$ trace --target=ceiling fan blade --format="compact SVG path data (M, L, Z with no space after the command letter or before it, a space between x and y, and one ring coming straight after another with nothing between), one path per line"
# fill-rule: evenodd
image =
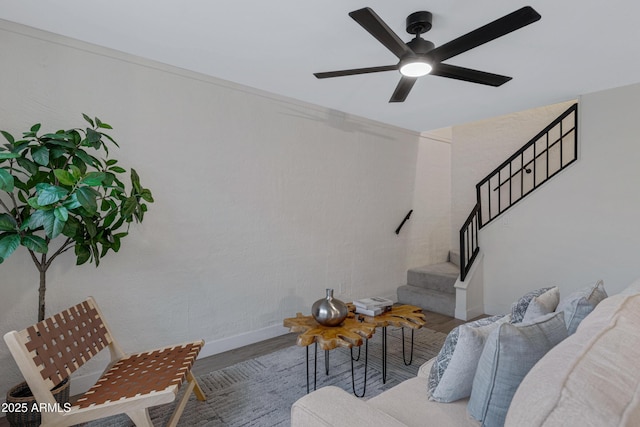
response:
M354 75L371 73L387 71L398 70L398 64L394 65L382 66L363 68L325 72L313 73L319 79Z
M417 77L409 77L403 76L399 82L396 88L389 101L390 103L395 102L404 102L412 88L417 80Z
M485 72L457 66L440 63L434 66L430 74L433 75L471 82L497 87L507 82L512 79L512 77Z
M436 62L440 62L496 39L507 34L539 20L542 16L529 6L526 6L522 8L451 41L432 50L429 54Z
M403 57L405 55L413 55L413 51L398 37L376 13L371 9L365 6L365 8L350 12L349 15L380 42L399 58Z

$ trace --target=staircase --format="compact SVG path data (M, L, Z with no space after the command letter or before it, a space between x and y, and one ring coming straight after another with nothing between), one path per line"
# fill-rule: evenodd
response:
M460 290L460 312L469 310L471 296L482 301L482 273L478 283L469 287L473 279L465 280L479 252L479 231L511 207L577 160L578 152L577 136L578 130L577 104L574 104L476 185L476 203L460 231L460 255L450 252L448 262L420 267L409 270L407 274L407 284L397 289L398 302L418 306L426 310L455 317L456 307L456 289Z
M454 317L455 307L455 295L456 291L454 287L460 271L459 262L459 258L456 254L449 252L449 261L441 263L419 267L408 270L407 275L407 284L399 287L397 290L398 301L403 304L408 304L418 306L425 310L442 314L449 316Z

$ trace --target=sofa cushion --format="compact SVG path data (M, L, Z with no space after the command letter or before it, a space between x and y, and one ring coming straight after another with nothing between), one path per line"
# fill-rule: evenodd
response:
M530 292L526 294L521 297L512 305L511 312L511 323L520 323L524 318L527 309L532 299L552 289L552 287L545 287Z
M544 356L550 349L567 337L567 332L562 312L548 314L540 318L536 322L516 324L503 323L489 336L479 362L468 407L468 411L472 417L482 422L482 426L491 427L502 426L513 396L521 381L538 360Z
M532 298L527 308L524 316L522 322L526 323L534 321L538 318L547 314L554 312L560 301L560 293L558 287L555 286L540 295Z
M441 403L428 400L425 390L427 386L427 378L421 377L414 377L399 384L375 397L369 398L368 403L376 409L411 427L437 426L478 427L479 423L471 418L465 410L468 398L451 403Z
M608 296L604 288L603 280L599 280L596 284L584 288L572 293L561 300L555 311L564 311L565 322L567 326L568 334L572 335L576 330L581 321L594 309L597 304Z
M576 332L549 352L530 372L522 382L515 395L508 413L505 425L509 427L529 427L640 426L640 370L637 365L640 358L640 296L637 291L640 280L635 283L636 293L623 292L605 299L581 322Z
M470 396L476 370L486 339L492 331L498 327L500 323L508 322L511 315L499 315L470 322L454 328L448 335L443 346L433 364L429 376L428 388L431 400L442 402L452 402Z

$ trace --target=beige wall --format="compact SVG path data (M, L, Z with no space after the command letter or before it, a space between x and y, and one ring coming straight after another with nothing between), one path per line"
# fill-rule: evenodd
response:
M451 247L458 249L459 245L459 231L467 218L476 202L476 184L484 178L543 129L576 101L569 101L562 103L551 105L466 124L454 126L452 133L452 186Z
M579 160L484 229L480 237L482 249L485 253L484 272L485 309L487 313L505 312L513 300L529 290L545 286L558 285L562 296L603 278L608 294L616 294L640 276L640 265L637 260L640 237L637 218L640 211L640 192L637 187L640 180L640 145L638 141L640 126L637 114L640 109L640 84L580 96L579 106Z
M418 134L350 116L12 24L0 20L0 94L0 128L17 134L39 121L46 130L82 126L81 112L97 116L114 127L113 135L122 146L112 154L126 167L135 167L156 198L142 225L134 225L118 254L109 254L97 269L91 265L76 267L72 253L64 254L49 270L48 315L90 296L96 297L127 352L198 338L208 342L202 354L211 354L284 333L282 319L305 311L332 286L342 300L374 295L395 296L396 287L405 283L406 269L418 255L430 260L432 247L414 244L417 232L431 234L428 216L415 215L408 228L397 237L394 231L413 203L418 149L425 146ZM36 292L38 276L26 252L21 249L0 266L0 331L23 328L36 321ZM3 341L0 345L0 391L4 392L21 378ZM445 170L439 169L432 174L423 167L419 178L431 186ZM99 368L87 368L83 374L91 377ZM435 148L435 156L448 156Z

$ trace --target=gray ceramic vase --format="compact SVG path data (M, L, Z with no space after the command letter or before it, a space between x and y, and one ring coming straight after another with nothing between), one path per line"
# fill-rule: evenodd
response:
M331 327L340 325L347 316L348 312L346 304L337 299L333 298L333 289L327 287L326 292L326 297L315 302L312 307L312 315L316 321L322 325Z

